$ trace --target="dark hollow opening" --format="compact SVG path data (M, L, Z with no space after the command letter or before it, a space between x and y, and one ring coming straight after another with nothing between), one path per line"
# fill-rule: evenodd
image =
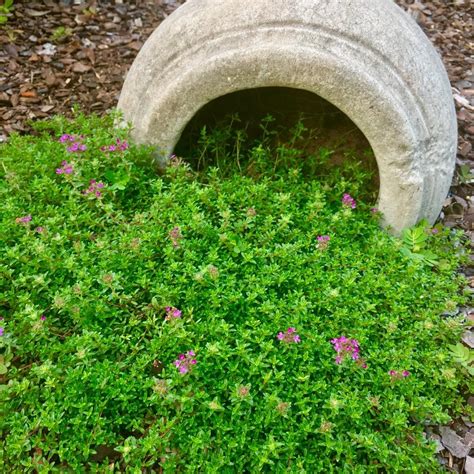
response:
M211 101L200 110L187 125L175 149L175 155L183 157L190 156L190 151L197 145L203 126L208 130L218 126L230 115L238 115L240 127L244 126L249 140L258 139L262 132L261 125L263 119L270 114L273 118L272 127L280 129L279 140L284 140L285 131L290 131L299 120L308 130L304 145L307 152L311 153L324 147L334 152L331 156L330 164L338 165L345 159L358 159L373 175L374 192L378 187L378 170L371 147L364 135L352 121L339 109L314 93L298 89L279 87L266 87L264 88L248 89L228 94Z

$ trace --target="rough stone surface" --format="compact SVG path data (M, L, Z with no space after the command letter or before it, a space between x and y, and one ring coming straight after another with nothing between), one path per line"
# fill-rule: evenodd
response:
M471 448L464 443L462 438L456 434L456 432L447 427L440 427L441 440L444 446L450 451L452 455L458 458L463 458L467 456Z
M474 458L467 456L466 459L465 470L466 474L474 474Z
M448 77L437 53L416 23L390 0L222 0L189 0L165 20L144 45L126 78L119 104L126 120L133 123L135 141L156 145L163 157L171 153L186 125L201 108L212 100L232 92L259 87L289 87L314 92L339 108L360 128L370 142L378 163L380 179L379 208L385 216L385 222L398 232L425 217L431 222L436 219L447 194L454 170L457 138L456 116Z

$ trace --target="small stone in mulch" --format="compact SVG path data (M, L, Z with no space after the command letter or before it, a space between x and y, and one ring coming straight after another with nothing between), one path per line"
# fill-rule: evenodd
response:
M471 348L474 348L474 332L472 331L467 331L463 334L462 339L462 341Z
M458 458L465 458L469 453L471 448L465 444L462 438L456 434L456 432L451 429L447 427L440 427L439 432L440 430L442 444L447 448L452 455Z
M465 470L466 474L474 474L474 458L469 456L466 457Z

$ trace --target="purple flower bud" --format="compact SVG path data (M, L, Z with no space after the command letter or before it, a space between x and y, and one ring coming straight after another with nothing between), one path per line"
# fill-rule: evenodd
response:
M189 351L185 354L179 354L178 358L174 363L180 373L183 374L188 373L192 367L193 366L197 364L197 360L194 358L195 354L194 351Z
M18 223L25 224L29 223L32 219L32 216L30 215L25 215L27 216L20 217L16 219L17 224Z
M59 139L59 142L64 143L68 141L74 140L73 139L73 137L71 135L67 134L63 134Z
M342 204L347 207L349 207L353 209L356 207L356 202L352 197L350 194L345 193L343 196L342 200Z
M278 340L288 344L291 343L299 343L300 341L300 337L296 332L296 328L292 327L289 327L286 331L286 333L280 332L276 336Z

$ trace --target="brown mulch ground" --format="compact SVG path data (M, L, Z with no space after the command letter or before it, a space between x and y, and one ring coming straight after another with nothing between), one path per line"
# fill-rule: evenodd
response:
M29 132L28 120L42 119L55 114L70 115L73 104L80 104L83 111L100 113L116 106L124 77L134 58L146 39L158 24L186 0L137 0L133 1L115 0L66 0L16 1L14 10L0 32L0 142L5 141L12 132ZM474 10L471 0L396 0L398 4L408 11L422 27L442 56L451 80L459 125L458 171L441 216L445 225L464 229L474 242L474 181L469 174L474 171L474 44L472 35ZM444 444L474 440L474 425L465 420L451 426L461 437L458 441L453 433L444 433L452 438ZM442 449L439 460L454 472L463 472L467 460L454 458L449 449ZM474 288L474 264L464 270ZM472 470L466 465L466 472L474 473L474 459Z

